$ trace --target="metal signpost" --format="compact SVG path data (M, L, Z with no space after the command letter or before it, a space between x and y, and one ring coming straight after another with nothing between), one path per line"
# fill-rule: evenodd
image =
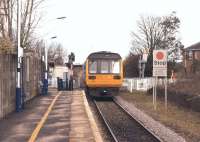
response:
M158 77L165 77L165 109L167 109L167 50L163 50L159 49L161 50L154 50L153 53L153 77L155 77L153 83L153 102L154 108L156 111L156 106L157 90L157 83Z

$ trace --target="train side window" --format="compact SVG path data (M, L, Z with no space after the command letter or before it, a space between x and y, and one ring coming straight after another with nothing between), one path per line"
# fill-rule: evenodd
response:
M97 73L97 61L89 61L89 73Z

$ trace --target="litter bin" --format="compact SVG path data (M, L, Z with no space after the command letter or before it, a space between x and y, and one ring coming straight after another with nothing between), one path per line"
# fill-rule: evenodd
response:
M59 92L61 89L61 84L60 79L61 78L57 77L57 88Z
M65 82L63 81L64 80L58 77L57 80L57 87L58 91L61 91L65 89Z

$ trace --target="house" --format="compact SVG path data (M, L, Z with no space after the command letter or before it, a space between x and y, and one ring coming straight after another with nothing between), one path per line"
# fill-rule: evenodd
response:
M53 87L57 87L57 78L59 78L65 80L66 80L67 75L68 71L68 67L67 67L64 65L55 65L51 63L49 63L49 69L48 78L49 86Z
M200 42L197 43L192 45L184 49L183 54L184 60L183 64L184 62L185 72L188 73L195 73L200 69L199 64L200 66L199 62L200 64Z

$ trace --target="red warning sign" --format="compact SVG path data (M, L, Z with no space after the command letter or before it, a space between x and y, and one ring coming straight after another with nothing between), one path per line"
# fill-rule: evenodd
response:
M167 50L154 50L153 53L153 76L167 76Z
M156 55L157 60L162 60L164 57L164 53L162 52L157 52Z

